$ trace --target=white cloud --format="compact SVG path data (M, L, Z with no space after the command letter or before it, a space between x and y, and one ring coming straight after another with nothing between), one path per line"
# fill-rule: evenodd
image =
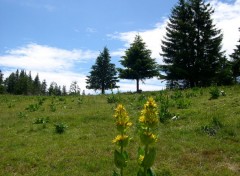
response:
M235 3L224 2L217 0L210 0L212 6L215 11L214 15L212 16L214 20L214 24L216 24L218 28L222 30L224 36L223 41L223 50L226 51L226 54L231 54L236 45L240 35L238 29L240 26L240 0L233 1ZM130 43L132 43L136 34L139 34L143 39L146 44L148 49L152 50L152 57L157 59L157 63L162 63L162 59L159 53L161 53L161 42L165 34L166 30L165 30L168 19L164 19L161 23L156 24L156 26L152 29L124 32L121 33L117 32L113 34L107 36L113 39L117 39L126 43L124 45L125 48L121 49L121 50L125 49L129 47ZM116 53L122 54L118 50Z
M95 59L99 53L94 51L86 50L87 51L79 50L67 50L43 45L33 44L28 44L28 45L21 47L17 49L8 50L5 55L0 55L0 66L8 68L8 72L4 72L4 76L7 77L11 72L15 72L17 68L18 69L23 69L27 71L27 72L31 71L33 77L38 73L41 80L46 79L48 85L53 81L60 85L66 85L68 89L72 81L78 81L79 84L82 90L86 89L85 81L86 77L85 75L79 73L75 73L73 70L74 66L81 63L86 62L91 59Z
M225 3L221 1L217 0L213 0L209 1L215 10L215 13L213 14L213 18L215 22L217 27L222 30L224 36L223 41L223 50L225 50L227 55L231 54L237 43L240 37L240 34L238 29L240 26L240 0L236 0L232 3Z
M28 70L45 71L56 71L60 72L63 70L69 70L73 67L75 63L80 62L85 62L90 59L94 59L97 55L98 53L93 51L87 50L88 51L76 50L66 50L42 45L34 44L29 44L25 46L17 49L13 49L6 52L6 55L4 55L0 56L0 66L18 68L23 68Z
M112 35L109 35L107 36L113 39L117 39L126 43L124 45L125 48L118 49L118 50L113 52L114 54L118 54L121 56L123 56L124 52L125 49L129 47L132 42L133 42L136 35L138 34L142 37L144 42L146 43L146 47L152 51L152 57L156 59L158 63L162 63L160 55L161 49L161 40L165 33L166 23L167 25L167 19L164 19L163 22L159 23L155 25L155 28L147 30L133 31L126 32L120 33L116 33Z

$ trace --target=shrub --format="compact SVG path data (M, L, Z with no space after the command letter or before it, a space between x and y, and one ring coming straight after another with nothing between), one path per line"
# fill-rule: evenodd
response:
M8 105L8 109L9 108L15 107L15 105L11 103L9 103Z
M213 99L218 99L220 95L220 91L216 85L215 87L211 88L209 93L211 94L210 100Z
M169 100L168 96L161 96L160 102L161 106L160 104L159 118L161 123L165 123L168 119L170 119L172 115L169 111Z
M171 94L171 98L176 100L177 99L185 97L184 96L182 92L178 90L176 90L172 96Z
M39 104L31 104L26 108L24 108L30 112L34 112L38 110L39 108Z
M24 118L28 116L23 112L19 112L18 115L19 118Z
M179 109L186 109L191 105L191 101L190 100L185 98L180 98L182 99L178 99L176 102L178 110Z
M37 98L38 104L39 105L43 105L43 104L46 99L47 98L39 97Z
M61 122L59 122L55 124L55 131L56 133L61 134L65 132L65 130L68 126Z
M209 125L202 126L201 129L202 131L206 133L210 136L215 136L220 129L224 126L220 120L218 118L214 117L213 118Z
M56 106L53 102L49 105L51 112L55 112L56 110Z
M107 97L107 102L110 103L114 103L118 102L118 98L113 94Z
M78 97L77 102L78 106L79 105L83 104L83 96L79 96L81 97Z
M49 122L49 117L45 117L47 118L36 118L34 122L32 123L37 124L45 124Z

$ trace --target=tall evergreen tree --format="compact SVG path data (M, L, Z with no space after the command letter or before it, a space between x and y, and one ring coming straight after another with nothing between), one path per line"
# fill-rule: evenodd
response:
M234 80L233 79L233 73L231 69L232 69L232 65L230 61L226 58L226 56L225 56L221 58L220 59L220 68L218 72L216 77L216 81L214 81L218 84L216 85L229 85L233 84Z
M233 52L230 56L232 59L232 69L233 75L235 79L236 82L236 78L239 76L240 76L240 38L238 42L239 42L239 43L236 47ZM239 30L240 32L240 27Z
M73 81L70 86L70 95L80 95L80 92L81 90L77 82L78 81Z
M115 84L118 82L117 75L116 77L117 73L115 66L115 64L110 63L110 56L109 51L107 47L104 47L103 52L102 51L98 57L97 56L96 63L92 66L89 77L88 75L86 81L87 85L86 88L88 89L101 90L101 93L104 94L105 92L105 90L117 88L119 87Z
M47 84L46 80L43 80L41 84L41 93L42 95L46 95L47 93Z
M16 77L15 73L11 73L7 79L6 77L5 84L5 85L7 93L14 94L15 92L15 88L17 80Z
M22 94L27 95L28 93L28 78L25 71L23 70L21 70L20 73L19 78L17 82L16 94Z
M136 80L136 89L138 93L139 91L139 81L143 81L148 78L152 78L159 75L159 72L157 64L153 58L151 58L151 52L148 48L147 50L145 44L140 36L141 35L136 35L134 42L131 44L130 48L125 51L125 56L122 56L122 60L120 60L120 63L126 68L119 68L119 77L123 79L132 79Z
M67 92L66 87L67 86L63 85L62 90L62 95L65 96L67 95Z
M41 83L38 75L38 73L34 79L33 84L33 94L35 95L39 95L41 92Z
M4 80L2 71L0 69L0 94L4 93Z
M162 70L166 72L166 79L170 81L179 80L185 80L188 86L192 87L195 86L205 86L209 85L216 79L216 75L220 68L219 62L222 57L221 47L222 37L221 31L217 29L213 23L211 16L214 12L209 3L207 3L203 0L179 0L178 4L173 8L166 30L167 30L166 36L162 42L162 52L163 60L167 65L162 66Z
M27 84L28 86L28 94L33 94L33 80L31 75L31 71L29 71Z

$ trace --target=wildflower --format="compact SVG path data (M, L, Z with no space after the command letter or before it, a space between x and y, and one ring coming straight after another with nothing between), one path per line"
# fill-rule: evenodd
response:
M112 142L115 143L120 146L123 147L127 146L129 140L129 136L125 135L117 135L115 138L115 140L114 138Z
M150 132L143 132L143 134L142 132L140 136L141 142L145 145L147 145L155 143L157 140L157 136L154 134Z
M126 110L123 106L122 104L119 104L115 110L114 118L115 117L116 119L116 123L117 129L119 132L123 132L129 127L133 125L131 124L133 123L129 122L129 117Z
M144 159L144 155L139 155L138 162L140 165L141 165Z
M141 116L139 118L139 122L143 124L145 126L153 128L153 127L157 126L159 121L158 114L157 104L156 103L152 97L150 97L147 102L144 106L144 108L141 112Z

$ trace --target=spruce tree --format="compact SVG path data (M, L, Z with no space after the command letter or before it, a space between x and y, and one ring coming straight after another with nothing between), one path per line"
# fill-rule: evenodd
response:
M86 81L87 85L86 88L88 89L101 90L101 93L104 94L105 92L105 90L110 89L118 88L119 87L115 84L118 82L117 75L116 77L117 73L115 66L115 64L110 63L110 56L109 51L107 47L104 47L103 52L102 51L98 57L97 56L96 63L92 66L89 77L88 75Z
M232 69L233 75L235 79L236 82L236 78L239 76L240 76L240 38L238 42L239 42L239 43L236 47L233 52L230 56L232 59ZM240 27L239 30L240 32Z
M120 63L126 68L119 68L119 77L123 79L131 79L136 80L136 91L138 92L140 91L139 86L139 80L143 81L148 78L152 78L159 75L159 71L156 61L155 63L155 59L151 58L151 51L148 49L146 49L146 45L143 41L140 35L136 35L134 42L131 44L130 48L125 51L125 56L122 56L122 60L120 60Z
M69 91L70 95L80 95L80 92L81 90L77 82L78 81L73 81L70 86L70 93Z
M4 83L3 74L1 70L0 71L0 94L4 93Z
M15 73L11 73L7 79L6 77L5 84L5 85L7 93L12 94L14 94L15 93L16 81L17 83L16 78L16 77Z
M37 74L33 81L33 94L35 95L39 95L41 92L41 84L38 74Z
M216 79L216 75L220 68L219 62L222 57L221 47L222 37L221 31L217 29L213 23L211 16L214 12L209 3L205 3L204 0L179 0L178 4L173 8L166 30L167 30L166 36L162 42L162 51L163 61L167 64L162 66L162 70L166 72L166 79L170 81L175 81L184 80L188 86L192 87L195 86L206 86L211 84Z
M47 93L47 83L45 79L44 79L41 84L41 93L42 95L46 95Z

